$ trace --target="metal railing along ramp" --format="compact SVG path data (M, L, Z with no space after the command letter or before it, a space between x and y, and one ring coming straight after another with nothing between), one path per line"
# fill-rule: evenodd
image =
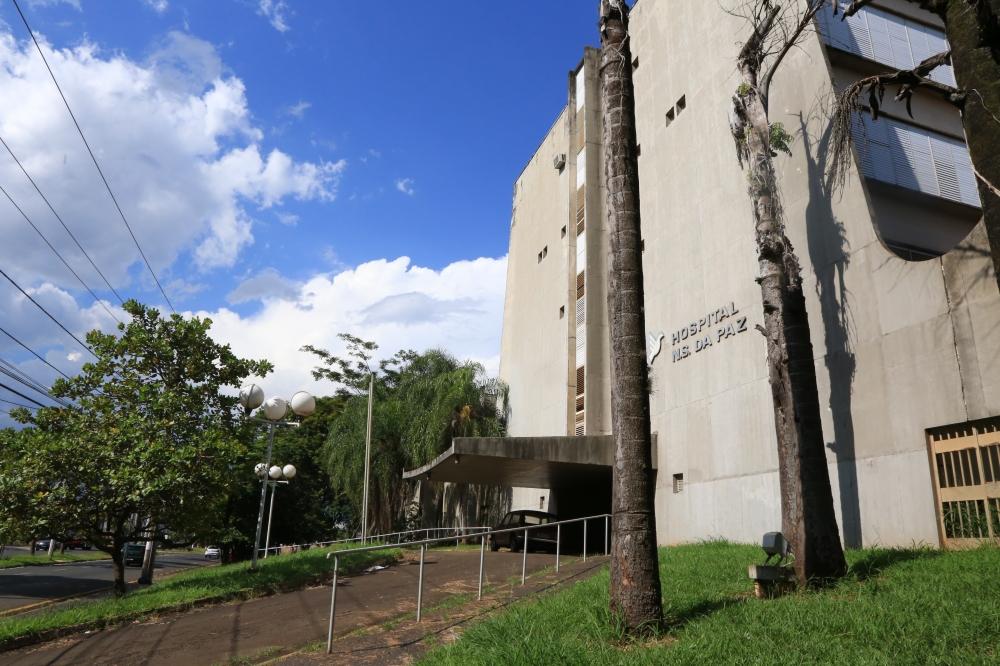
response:
M527 553L529 549L529 531L556 527L555 571L559 572L562 529L563 525L583 523L583 542L582 557L585 562L587 558L587 527L589 522L604 519L604 534L603 543L605 556L609 551L609 524L610 514L600 514L592 516L577 518L536 525L530 525L501 529L486 529L473 535L440 537L393 544L383 544L332 552L326 556L334 559L327 641L327 655L332 653L333 634L335 622L338 572L340 555L393 549L403 546L420 548L418 582L416 593L416 621L421 622L422 601L424 582L424 568L426 549L431 545L476 537L480 538L480 555L477 599L482 600L486 547L488 538L496 534L511 533L523 533L521 585L525 584L526 575Z
M448 527L421 528L398 532L370 534L364 537L355 537L329 541L321 541L298 544L285 544L263 548L258 548L258 553L265 558L269 555L279 555L284 550L291 549L295 551L311 548L323 548L352 543L384 542L389 547L397 545L407 545L416 544L428 539L449 540L455 540L458 544L461 540L477 537L491 528L483 526L457 526Z

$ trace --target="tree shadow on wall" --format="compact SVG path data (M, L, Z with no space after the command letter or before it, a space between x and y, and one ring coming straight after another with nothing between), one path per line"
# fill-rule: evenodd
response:
M808 250L816 279L816 293L820 304L826 353L824 360L830 383L829 405L833 422L833 441L827 444L836 456L841 510L841 527L845 546L851 548L861 547L861 523L852 403L853 383L856 371L856 359L851 344L851 317L849 295L845 282L845 273L850 261L850 246L843 223L836 218L832 206L833 186L827 176L826 157L829 153L831 128L828 122L814 149L805 118L799 113L800 131L804 146L809 187L809 199L805 213Z

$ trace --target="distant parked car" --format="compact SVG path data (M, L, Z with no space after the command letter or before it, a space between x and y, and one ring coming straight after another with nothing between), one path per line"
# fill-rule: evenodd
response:
M206 546L204 553L204 559L219 559L221 556L221 549L216 546Z
M51 544L52 540L51 538L41 539L36 541L36 550L48 550Z
M142 566L145 552L145 544L129 543L123 546L122 552L125 566Z
M81 538L77 537L72 537L66 541L66 547L71 550L76 549L91 550L92 546Z
M524 530L491 535L490 544L491 550L495 551L502 547L508 548L514 553L525 547L529 550L555 550L557 536L556 527L537 527L528 530L526 545ZM550 513L534 510L520 510L509 512L494 529L498 530L549 524L558 521L558 517Z

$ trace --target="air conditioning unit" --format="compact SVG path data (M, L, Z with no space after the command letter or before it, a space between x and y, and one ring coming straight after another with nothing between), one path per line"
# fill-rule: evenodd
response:
M560 153L555 156L553 160L553 164L554 168L560 171L565 167L566 163L566 154Z

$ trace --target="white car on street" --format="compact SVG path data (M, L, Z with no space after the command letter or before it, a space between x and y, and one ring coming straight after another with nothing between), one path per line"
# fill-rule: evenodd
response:
M221 550L216 546L207 546L204 552L204 558L209 559L219 559L221 556Z

